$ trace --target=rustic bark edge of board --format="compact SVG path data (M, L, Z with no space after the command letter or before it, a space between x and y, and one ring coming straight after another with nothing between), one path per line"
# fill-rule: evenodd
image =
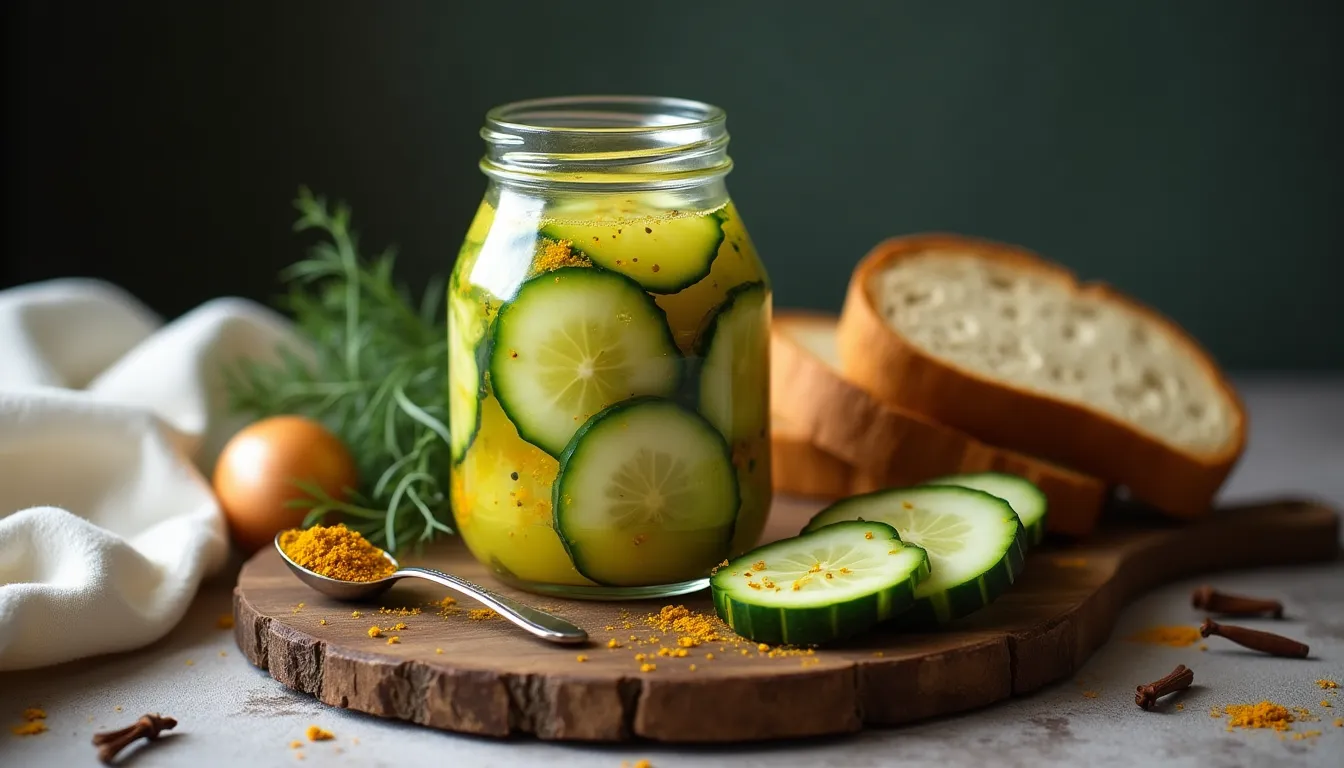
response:
M1009 593L950 632L919 636L935 650L882 658L867 650L826 649L839 662L736 677L583 676L577 670L541 675L392 659L375 652L337 648L255 609L242 586L250 565L269 554L263 552L246 565L234 592L235 638L245 657L283 684L331 705L463 733L501 737L522 733L549 740L610 742L637 739L684 743L724 743L844 734L869 726L890 726L983 707L1016 695L1027 694L1074 672L1109 636L1120 610L1135 596L1167 581L1222 569L1304 563L1334 559L1338 554L1338 517L1331 509L1311 501L1285 500L1224 510L1207 521L1181 527L1111 529L1084 546L1032 555L1059 561L1114 557L1110 578L1068 606L1031 605L1034 594ZM1049 564L1027 569L1024 578L1051 579ZM864 643L868 646L899 635L878 631Z

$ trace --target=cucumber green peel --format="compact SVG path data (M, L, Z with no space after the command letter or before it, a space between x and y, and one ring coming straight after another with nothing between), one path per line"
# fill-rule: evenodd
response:
M735 632L756 642L815 645L853 636L895 616L914 605L916 586L929 576L929 558L922 548L902 542L896 530L883 522L845 520L796 537L765 545L717 568L709 581L716 612Z

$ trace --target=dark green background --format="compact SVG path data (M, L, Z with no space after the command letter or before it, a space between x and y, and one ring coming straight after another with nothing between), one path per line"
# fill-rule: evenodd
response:
M486 108L516 98L589 92L653 93L705 99L727 108L736 168L729 184L775 279L778 305L838 308L849 269L870 246L889 235L929 229L953 230L1025 243L1091 277L1111 281L1175 316L1232 368L1344 368L1344 107L1344 54L1340 2L779 2L513 2L6 3L6 186L3 285L71 273L115 279L170 316L219 294L274 295L276 270L301 255L303 240L290 234L290 200L300 182L351 202L366 244L400 243L403 275L413 286L448 268L482 190L477 131Z

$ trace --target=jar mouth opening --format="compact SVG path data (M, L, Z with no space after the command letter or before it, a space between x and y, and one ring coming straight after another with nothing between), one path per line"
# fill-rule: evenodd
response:
M493 108L486 115L487 127L507 132L570 133L575 134L642 133L693 128L709 128L726 122L726 111L716 106L695 100L652 96L611 96L589 95L542 98L513 102Z
M484 173L496 181L545 187L640 189L696 185L726 175L733 165L725 150L729 140L724 109L703 102L669 97L617 96L570 96L535 99L504 104L488 111L481 135L488 149L480 164Z

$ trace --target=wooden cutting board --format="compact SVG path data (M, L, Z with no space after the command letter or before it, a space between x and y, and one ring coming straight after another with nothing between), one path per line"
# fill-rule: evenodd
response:
M840 646L805 655L771 655L744 641L711 643L688 649L686 657L656 655L659 647L677 648L677 638L654 629L644 620L666 602L597 603L536 597L502 587L454 541L426 554L420 563L449 571L555 611L587 629L593 641L590 647L559 647L534 639L501 619L474 620L466 610L443 617L430 607L408 617L380 613L380 608L418 608L449 593L405 580L374 604L354 605L330 600L302 586L270 548L245 563L234 594L235 636L244 655L279 681L331 705L463 733L499 736L522 733L546 739L612 741L641 738L672 742L722 742L819 736L900 723L977 708L1034 690L1073 673L1108 636L1121 608L1137 594L1169 581L1218 569L1299 564L1337 557L1339 517L1328 508L1306 501L1287 500L1222 510L1206 521L1181 527L1156 520L1104 527L1089 543L1061 548L1045 545L1032 551L1020 581L994 604L940 632L919 635L877 630ZM817 507L784 499L776 504L765 539L794 535ZM707 592L671 600L697 612L713 613ZM407 626L374 639L369 627L389 628L399 621ZM387 645L385 635L396 634L401 642ZM1191 609L1191 625L1203 617ZM463 599L461 609L478 607Z

